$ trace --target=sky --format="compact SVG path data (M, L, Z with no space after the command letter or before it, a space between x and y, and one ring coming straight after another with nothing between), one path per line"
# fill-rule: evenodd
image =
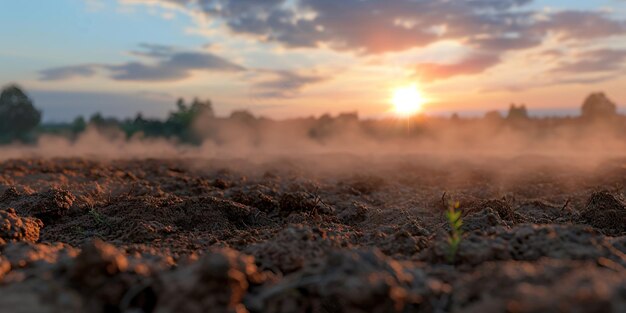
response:
M165 117L179 97L211 99L218 115L228 115L232 110L246 109L258 115L279 118L357 111L361 116L374 118L389 115L393 90L415 84L429 101L424 108L425 114L478 114L490 110L506 110L511 102L524 103L535 114L574 114L590 92L603 91L618 104L626 104L626 0L571 1L567 0L197 0L0 0L0 85L16 83L23 87L43 111L45 121L70 121L77 116L102 112L105 116L131 117L139 112L148 117Z

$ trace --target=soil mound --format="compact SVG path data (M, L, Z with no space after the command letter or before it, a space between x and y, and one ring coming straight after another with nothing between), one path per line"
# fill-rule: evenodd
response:
M20 214L40 218L46 225L65 215L69 212L76 198L70 191L64 189L54 188L48 190L44 192L25 195L21 193L14 188L10 188L5 192L0 200L1 207L14 207Z
M349 225L355 225L359 223L363 222L367 219L368 215L371 211L371 208L366 204L357 201L353 201L347 205L344 205L339 208L337 216L342 223Z
M346 180L339 183L340 186L344 186L347 191L352 194L357 195L369 195L385 187L386 182L383 178L375 176L368 176L358 175Z
M22 217L18 216L14 209L10 208L7 210L0 210L0 245L7 242L13 242L22 241L35 242L39 239L40 229L44 226L41 220L34 218Z
M307 192L300 191L283 194L279 201L280 212L282 216L287 216L293 213L320 214L330 214L334 213L334 209L326 204L317 196Z
M620 291L620 283L623 287L626 277L623 272L619 273L603 268L599 268L592 262L588 262L557 260L543 260L535 263L510 261L505 263L488 263L478 267L474 273L460 280L454 287L455 292L452 301L451 311L478 312L571 312L579 311L592 312L619 312L623 311L626 298L626 294Z
M13 269L22 271L24 275L31 276L51 271L59 264L74 258L78 255L79 250L62 243L49 244L25 242L8 243L3 249L2 253L10 263Z
M523 224L510 229L502 228L497 229L487 237L479 233L471 233L464 237L460 244L457 254L457 262L472 265L477 265L487 261L504 260L513 260L532 261L544 258L582 260L596 260L602 258L609 258L626 265L626 259L623 259L610 248L604 237L588 227L579 226L541 225ZM426 253L426 259L444 261L448 251L448 244L445 237L440 236L437 241Z
M241 313L248 312L244 303L244 298L248 292L267 280L267 276L258 270L254 263L254 258L241 254L234 250L228 249L221 249L209 252L196 262L189 266L183 267L162 277L163 289L159 296L158 308L155 312L159 313L180 312L192 313L215 312L224 312Z
M581 216L584 221L590 225L609 235L621 235L626 233L626 206L623 198L606 191L600 191L592 194L588 201L586 206L581 213Z
M233 193L231 197L233 201L241 203L258 209L268 214L273 214L277 213L280 207L280 203L275 197L276 191L269 187L261 185L258 185L253 188L247 189L243 189Z
M450 292L449 286L436 279L428 277L425 272L409 263L399 262L385 256L379 250L350 252L348 251L334 252L316 264L310 264L300 272L291 275L273 285L267 287L251 301L253 307L266 312L293 312L297 311L316 312L431 312L440 298Z
M518 210L529 224L530 222L538 224L565 224L570 223L576 219L576 215L567 207L569 203L567 202L562 205L556 205L538 200L522 203Z
M189 200L179 205L177 208L176 224L183 229L212 230L221 230L230 229L231 224L237 228L244 228L261 225L267 222L266 214L255 208L232 201L213 197L204 197Z
M334 227L330 230L318 227L312 227L301 225L291 225L276 234L273 238L264 242L252 245L245 250L245 252L255 256L258 265L263 269L285 274L293 272L300 269L309 262L312 262L329 253L332 249L349 246L349 240L342 232L341 226Z
M0 256L0 283L1 283L4 277L11 269L11 265L9 261L4 257L2 256Z
M489 210L496 213L499 219L503 221L511 222L515 222L519 219L515 211L507 201L501 200L491 199L493 200L478 201L467 206L462 208L464 214L469 215L480 212L484 210Z
M465 232L473 232L492 233L496 228L501 227L510 228L523 220L515 211L507 201L498 199L484 200L473 200L462 203L460 208L463 213L463 223L462 230ZM447 232L451 231L446 221L444 228Z
M0 203L3 203L13 201L18 199L21 195L21 194L18 190L18 189L12 186L12 187L7 188L0 197Z
M68 279L69 285L82 295L85 300L84 307L88 312L124 312L128 310L143 310L143 312L152 312L156 304L156 293L152 288L148 279L150 272L149 267L144 264L131 262L123 253L113 246L98 240L96 240L85 245L68 270Z
M481 210L470 214L463 218L463 223L462 230L466 232L478 231L483 232L488 232L493 231L494 227L505 226L503 227L508 227L512 226L512 223L501 218L497 211L496 211L490 207L487 207Z
M366 246L375 247L379 249L386 255L401 259L410 257L428 247L429 243L428 239L430 232L422 227L423 223L417 219L409 221L397 226L383 226L366 233L361 240L361 243Z

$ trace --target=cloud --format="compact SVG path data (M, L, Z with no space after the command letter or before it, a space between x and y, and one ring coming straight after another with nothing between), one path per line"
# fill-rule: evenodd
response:
M575 84L583 85L594 84L603 82L614 79L620 75L611 74L607 74L609 75L604 75L592 77L580 78L564 78L553 81L552 85Z
M296 2L281 0L254 2L247 0L225 0L219 1L201 0L196 2L168 0L165 1L182 4L198 3L191 9L198 10L209 16L222 18L227 26L234 32L257 36L263 40L279 42L292 47L316 47L322 44L328 44L336 49L345 50L362 50L367 53L380 53L406 50L414 47L427 45L440 40L465 38L480 33L488 33L497 36L521 29L521 20L528 17L527 13L514 13L509 11L532 2L528 0L480 0L458 1L417 1L407 0L397 1L353 0L303 0ZM436 32L436 26L442 26L445 31Z
M450 78L454 76L479 74L496 65L500 62L499 56L492 54L477 54L464 59L458 63L450 64L426 63L418 64L415 74L418 77L423 81L427 82Z
M254 82L253 85L253 96L263 98L289 98L293 97L302 91L306 86L328 80L328 77L316 74L303 74L292 71L282 70L257 70L256 74L262 77L261 79Z
M564 57L566 55L565 51L564 51L560 49L556 49L552 48L553 49L549 49L539 52L537 55L541 57L545 57L555 59Z
M382 1L376 0L301 0L297 1L281 0L254 1L248 0L159 0L144 0L147 4L162 3L181 6L209 17L221 19L234 33L258 36L262 40L278 42L291 47L317 47L321 44L328 44L337 49L362 50L368 53L380 53L405 50L443 40L461 40L476 48L501 50L522 49L539 45L548 33L560 33L563 39L591 39L626 33L625 21L612 19L608 13L600 11L588 11L566 10L547 13L530 9L531 0L465 0L461 1L413 0Z
M131 62L120 64L87 64L53 68L40 71L40 80L62 80L80 77L90 77L95 75L98 69L106 70L113 80L128 81L175 81L187 78L196 70L231 72L245 71L245 68L223 58L207 52L177 52L174 48L166 46L142 44L143 51L134 51L133 54L151 58L153 62L146 63L140 62Z
M97 65L90 64L81 65L60 67L48 69L40 71L40 79L44 81L64 80L79 77L89 77L95 75L98 67Z
M617 78L620 76L614 73L612 74L605 74L598 76L579 78L552 77L547 80L533 81L518 84L498 85L489 87L480 90L480 92L487 93L507 91L508 92L524 92L536 88L544 88L553 86L568 85L582 85L597 84Z
M614 20L610 18L608 14L603 12L583 11L576 11L572 10L553 13L548 20L539 22L535 25L535 29L541 33L553 33L558 35L563 39L575 39L580 40L600 38L618 35L623 35L626 31L626 22L619 20Z
M181 53L176 53L167 58L160 61L155 64L148 64L137 62L132 62L119 65L109 65L104 67L112 72L111 77L116 80L147 81L170 81L181 80L189 77L194 70L204 70L234 72L246 70L241 66L209 53L183 52Z
M450 78L458 75L476 74L502 60L507 52L524 50L541 46L549 36L556 36L559 41L588 41L618 35L626 35L626 22L612 18L607 12L567 10L551 12L539 11L530 6L533 0L461 0L455 1L433 0L401 0L391 1L369 0L268 0L264 1L238 0L150 0L151 5L158 2L181 7L216 21L220 21L234 33L254 37L261 41L274 42L287 47L305 47L309 48L328 47L335 50L372 54L404 51L446 40L456 41L471 49L468 60L458 65L430 65L431 71L441 73L432 79ZM489 57L476 57L476 55L486 55Z
M608 49L598 49L594 50L588 51L579 54L576 61L564 62L552 70L555 73L563 74L565 73L572 74L591 73L604 72L621 71L626 61L626 50Z
M303 90L306 86L327 80L328 77L312 73L300 73L296 71L259 69L249 69L207 52L194 52L182 51L170 46L144 43L140 45L138 50L131 51L131 54L147 59L141 62L137 61L118 64L87 64L53 68L40 71L40 80L53 81L95 76L99 72L106 72L111 79L119 81L139 81L146 82L169 81L178 81L189 77L193 71L203 70L208 71L237 72L247 72L252 79L253 96L263 98L290 98L295 96Z
M533 79L527 80L518 84L506 84L493 86L483 89L482 92L500 92L504 90L512 92L520 92L529 90L535 88L543 88L562 85L584 85L597 84L616 79L623 76L624 68L626 65L626 50L614 49L594 49L580 52L572 55L568 55L565 50L555 49L549 49L539 53L539 55L552 59L574 59L569 61L562 61L552 68Z
M154 44L146 43L140 43L139 46L141 50L137 50L131 51L131 54L139 56L154 58L165 58L169 57L175 53L176 51L175 47L167 45Z

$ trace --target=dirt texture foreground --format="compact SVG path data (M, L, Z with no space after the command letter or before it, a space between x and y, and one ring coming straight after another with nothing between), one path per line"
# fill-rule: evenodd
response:
M480 163L461 161L440 161L426 157L370 158L340 155L326 155L303 159L279 158L258 162L235 160L154 160L33 159L0 161L0 312L455 312L626 312L626 208L625 204L626 160L610 160L594 166L577 166L561 160L532 157L486 160ZM459 201L463 224L462 241L452 261L447 237L450 230L444 214L450 202Z

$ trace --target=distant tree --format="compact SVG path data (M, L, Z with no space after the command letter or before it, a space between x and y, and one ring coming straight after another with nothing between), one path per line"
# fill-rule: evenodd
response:
M522 104L518 106L515 104L511 104L511 105L508 112L507 119L512 120L524 120L529 118L528 112L526 106Z
M92 115L89 120L88 127L96 130L102 135L108 138L113 139L121 139L124 137L128 137L129 132L126 128L126 121L121 121L114 117L105 117L99 112Z
M337 120L340 122L357 122L359 121L358 112L345 112L341 113L337 116Z
M318 123L323 125L332 123L334 119L333 118L329 113L325 113L318 119Z
M142 113L140 112L138 112L133 122L134 123L140 125L146 122L146 120L144 118Z
M105 120L101 113L100 112L96 112L91 116L89 120L89 124L92 124L97 126L101 126L105 124Z
M485 113L484 119L488 121L492 121L496 122L497 121L501 121L503 118L500 112L495 110L493 110Z
M169 128L167 123L156 119L150 119L144 118L141 113L137 113L136 117L134 119L126 121L123 126L124 131L125 131L128 138L129 138L138 133L146 137L169 137L174 136L173 131Z
M28 134L39 125L41 118L41 112L35 108L31 99L23 92L21 88L16 85L11 85L4 88L0 96L0 136L8 140L25 140Z
M329 113L325 113L316 120L311 126L308 132L308 137L318 140L323 140L331 134L334 121L334 119Z
M205 101L201 101L195 98L190 106L186 106L184 99L180 98L177 102L177 106L178 110L176 112L172 112L168 118L168 122L172 123L182 130L185 129L189 129L198 118L205 116L213 117L214 113L212 108L212 104L210 100Z
M196 98L192 101L191 105L187 105L182 98L177 101L177 111L171 112L165 124L165 128L167 129L167 136L173 136L178 138L184 142L197 144L202 142L202 135L197 130L202 128L197 124L207 124L209 120L214 119L214 114L211 101L210 100L202 101Z
M606 118L615 116L617 113L617 108L616 104L609 99L604 93L600 92L596 93L593 93L587 97L583 104L582 109L582 116L585 118Z
M241 123L250 125L256 122L256 117L250 112L246 110L236 110L238 111L233 111L230 116L230 119Z
M75 118L71 125L71 129L72 133L77 134L82 132L86 130L87 124L83 116L79 116Z
M78 116L73 122L58 124L47 124L37 128L37 134L62 134L71 138L83 132L88 128L93 128L102 134L116 139L124 136L128 139L135 136L155 138L160 137L174 139L187 144L198 144L214 132L216 124L211 121L215 119L211 100L202 101L196 98L189 105L181 98L176 103L176 109L171 112L165 120L145 117L139 112L134 118L120 119L113 117L105 117L100 112L96 112L87 119ZM10 141L5 139L6 135L0 132L0 141ZM7 124L0 121L0 126L4 127Z
M190 111L194 113L197 116L209 117L211 118L215 117L215 115L213 109L212 102L209 100L202 101L195 97L191 105Z

